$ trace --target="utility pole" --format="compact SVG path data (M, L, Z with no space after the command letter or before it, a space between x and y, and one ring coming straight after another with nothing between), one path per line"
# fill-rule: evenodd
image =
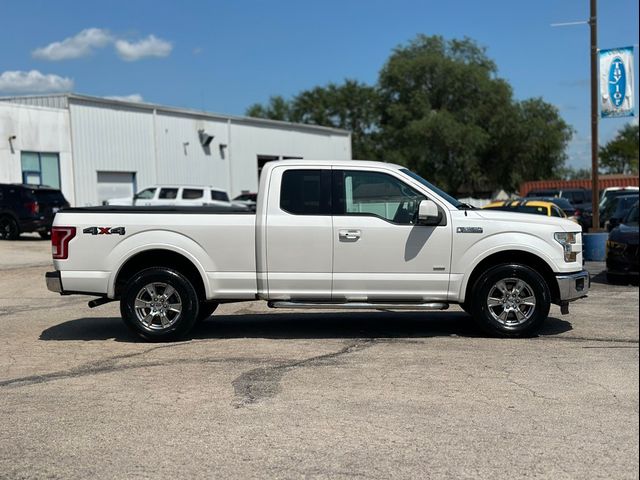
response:
M597 30L597 0L590 0L590 16L589 23L590 27L591 65L591 146L592 168L592 226L591 231L596 232L600 230L599 201L599 182L598 151L599 147L598 128L598 67Z

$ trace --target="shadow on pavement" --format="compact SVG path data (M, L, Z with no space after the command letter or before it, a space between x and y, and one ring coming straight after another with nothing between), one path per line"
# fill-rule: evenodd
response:
M462 312L436 313L427 314L421 313L363 312L351 313L279 313L232 315L215 315L195 327L187 339L222 339L245 338L290 339L393 338L422 338L455 336L468 337L485 337L483 333L478 330L470 316ZM84 341L113 339L122 342L137 342L142 341L132 334L118 316L105 318L83 318L69 321L50 327L41 333L40 340ZM549 317L539 335L544 336L556 335L572 330L571 322L553 317Z

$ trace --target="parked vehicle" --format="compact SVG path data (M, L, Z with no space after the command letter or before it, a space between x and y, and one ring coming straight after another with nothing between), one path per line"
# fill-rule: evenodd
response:
M592 209L582 210L573 206L566 198L560 197L540 197L539 200L548 201L553 203L564 211L568 218L575 221L581 225L584 231L587 231L592 225Z
M256 212L214 208L144 207L139 209L106 207L76 208L57 214L53 228L52 247L55 271L46 273L47 288L60 294L79 293L101 296L91 306L119 299L122 318L135 333L148 340L169 340L186 334L196 322L209 316L219 303L264 299L271 308L378 309L444 310L451 304L460 304L488 333L510 337L536 334L547 317L551 302L561 306L561 313L568 313L568 303L586 296L590 285L588 273L582 269L582 236L580 226L563 218L476 209L453 198L424 179L401 166L376 162L287 160L267 163L262 172Z
M55 215L60 209L70 207L60 190L45 186L22 184L0 184L0 238L10 240L17 239L21 233L38 232L42 238L49 238L52 223Z
M106 200L103 205L128 206L198 206L210 205L226 207L232 206L227 193L223 190L208 186L197 185L193 186L166 185L148 187L142 190L132 197L121 198ZM245 206L239 204L235 206Z
M624 195L628 194L637 193L640 191L640 187L630 186L624 187L613 187L605 188L600 194L600 198L599 207L601 212L605 208L607 203L613 198L620 195Z
M638 192L622 195L616 195L608 201L601 213L601 227L606 228L608 232L621 223L635 203L639 201L639 196Z
M536 198L543 200L553 201L553 198L565 199L573 208L575 212L569 213L566 208L559 205L565 212L569 216L575 217L577 222L582 226L585 231L589 229L592 225L592 194L591 190L580 188L574 188L570 189L542 189L530 191L525 198Z
M610 283L617 283L631 279L638 280L639 274L639 211L638 202L636 202L627 215L621 224L612 229L607 242L606 249L607 278Z
M250 210L255 211L257 202L257 193L244 192L234 198L233 201L234 204L242 204L247 206Z
M496 201L491 203L483 207L483 209L490 209L506 211L511 211L521 213L528 213L563 218L567 218L578 223L577 219L574 217L570 217L554 202L548 200L528 199L518 199L520 200Z

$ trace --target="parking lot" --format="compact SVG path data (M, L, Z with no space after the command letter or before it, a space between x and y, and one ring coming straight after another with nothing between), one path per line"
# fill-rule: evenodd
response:
M483 337L459 308L433 313L271 311L261 302L224 305L185 341L167 344L145 344L129 333L120 319L117 302L90 310L86 304L90 297L56 295L46 290L43 273L51 269L49 243L26 235L20 241L0 241L0 478L330 478L638 478L638 287L606 285L602 263L588 263L594 281L589 298L571 305L571 315L563 316L555 305L540 337L504 340Z

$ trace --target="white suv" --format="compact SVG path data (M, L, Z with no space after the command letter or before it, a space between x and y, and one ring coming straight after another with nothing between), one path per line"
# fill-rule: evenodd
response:
M241 206L231 202L226 191L209 186L191 186L163 185L159 186L148 187L139 192L133 197L110 199L104 202L105 205L139 206L167 206L171 205L182 206L202 206L206 205L225 206Z

